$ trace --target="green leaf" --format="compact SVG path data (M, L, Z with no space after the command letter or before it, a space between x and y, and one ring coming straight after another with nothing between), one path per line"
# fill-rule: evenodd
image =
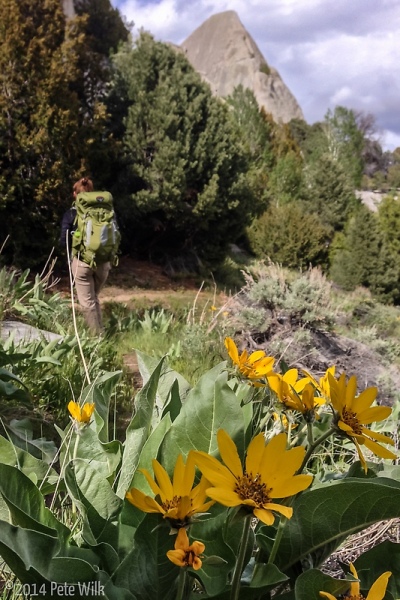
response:
M269 588L288 580L288 578L285 574L281 573L275 565L271 564L260 563L256 563L254 569L252 578L250 582L250 587L255 588Z
M239 454L244 455L244 420L242 411L235 395L227 383L227 373L220 373L222 366L218 366L204 374L195 387L190 391L179 415L175 420L165 438L162 448L162 463L168 472L172 473L179 453L185 457L191 449L201 450L211 454L216 454L218 450L216 435L218 430L222 428L234 439L238 447Z
M320 591L328 592L337 597L347 592L350 587L350 581L343 580L336 580L316 569L312 569L302 574L297 578L295 586L295 600L321 600Z
M87 460L77 459L68 464L65 470L65 482L72 498L86 516L92 534L97 544L103 541L110 543L114 548L118 548L118 535L116 524L122 503L121 499L113 492L109 483L105 477L91 466Z
M5 464L0 464L0 492L10 511L12 518L14 524L40 531L48 535L56 537L60 535L64 542L69 538L70 532L68 528L59 521L45 505L44 499L41 493L32 481L24 474L16 468Z
M137 529L135 535L134 546L132 550L125 558L113 576L114 583L118 586L132 590L140 600L172 600L176 593L176 583L180 568L174 565L166 556L167 551L173 549L175 537L170 535L169 527L165 524L157 528L162 521L159 515L147 514Z
M305 558L311 558L314 566L318 566L349 536L379 521L400 517L400 484L392 480L383 478L363 479L346 479L312 490L304 492L293 501L293 517L287 521L285 527L275 563L281 571L286 572L292 565ZM260 532L268 536L268 527L260 527ZM261 535L257 540L262 546L263 540Z
M172 422L174 421L179 414L182 407L182 403L180 395L179 385L178 380L174 380L174 381L171 387L169 395L166 400L162 414L162 417L167 414L169 414Z
M372 585L381 574L387 571L391 571L392 575L389 579L387 590L392 594L395 599L400 598L400 544L386 540L362 554L354 563L358 575L361 581L361 590L365 591L369 590Z
M0 461L1 463L16 467L29 477L34 476L39 483L46 477L46 481L50 484L55 484L58 478L58 474L43 461L34 457L29 453L17 447L2 436L0 436Z
M168 412L158 425L152 432L143 446L135 473L128 489L134 487L141 490L144 493L152 496L154 495L146 479L139 469L144 468L148 469L151 468L152 460L158 456L159 450L167 432L171 426L171 418Z
M184 377L170 367L167 362L164 362L162 366L158 386L157 393L159 397L159 405L162 410L171 394L171 389L175 382L178 383L180 394L180 398L184 401L191 387ZM157 366L158 360L143 353L138 350L136 350L138 365L144 384L146 383Z
M82 401L96 404L95 405L96 410L95 417L99 440L104 443L109 442L109 434L108 430L110 403L111 397L116 385L121 377L122 371L117 371L115 372L107 372L96 379L94 383L84 389L82 395Z
M126 437L117 494L120 498L124 498L127 491L131 483L138 464L141 451L150 434L153 413L159 379L164 359L162 359L159 363L147 382L137 395L135 399L135 411L131 421L126 431Z
M29 419L23 419L19 420L13 419L6 427L11 441L17 446L28 452L37 458L42 460L49 464L53 461L57 451L57 449L53 441L46 440L45 438L33 439L33 429L32 424Z
M102 443L99 439L96 431L90 427L87 427L78 435L74 433L71 439L70 449L74 447L78 436L78 443L76 449L75 458L81 458L90 462L90 465L105 477L107 478L114 475L120 463L122 450L122 444L116 440L106 443Z
M200 580L208 595L213 596L223 591L227 584L229 573L233 570L236 559L236 555L224 539L224 528L227 521L228 509L219 505L213 505L210 509L210 516L205 516L191 526L189 530L189 534L190 540L197 540L203 542L205 545L204 557L209 557L216 556L224 560L223 564L216 565L211 562L204 561L201 569L196 573L196 577ZM241 535L242 529L239 533L239 541Z

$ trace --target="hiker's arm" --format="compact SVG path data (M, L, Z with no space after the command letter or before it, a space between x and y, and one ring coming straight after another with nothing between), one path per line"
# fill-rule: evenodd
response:
M71 208L65 213L63 217L61 226L60 245L66 248L66 241L68 235L68 240L69 248L71 245L71 235L75 228L74 222L75 220L75 211Z

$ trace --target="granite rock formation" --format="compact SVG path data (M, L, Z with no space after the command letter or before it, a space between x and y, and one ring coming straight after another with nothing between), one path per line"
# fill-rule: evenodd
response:
M283 81L276 69L267 64L265 59L253 39L244 27L235 11L230 10L213 15L201 25L183 42L181 46L191 64L210 85L213 92L218 96L224 97L230 95L235 87L240 84L252 90L259 104L279 122L287 122L294 118L304 119L302 111L295 98Z

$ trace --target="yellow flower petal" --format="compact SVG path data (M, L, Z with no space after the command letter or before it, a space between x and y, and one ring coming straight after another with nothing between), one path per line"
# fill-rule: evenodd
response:
M80 421L80 408L78 404L72 400L68 403L68 410L73 418L74 419L77 421Z
M231 359L234 363L238 365L239 363L239 356L237 347L235 343L232 338L228 337L225 340L225 347L227 348L228 354Z
M235 477L239 477L243 475L243 471L241 461L238 454L236 446L232 439L230 437L224 430L220 429L217 433L217 437L218 445L220 453L222 459L225 464Z
M147 470L147 469L142 468L144 469L140 469L140 471L145 477L155 496L159 495L161 498L161 491L159 487L154 480L150 474Z
M284 505L272 503L267 504L268 509L269 509L282 514L287 518L289 519L292 517L293 513L293 508Z
M174 546L177 551L177 549L186 550L189 546L189 539L185 528L179 528L177 536L175 541Z
M383 447L379 444L365 437L364 442L365 446L371 450L375 455L380 457L381 458L394 460L397 458L396 454L395 454L389 450Z
M221 464L218 460L202 451L195 451L195 460L198 467L205 477L211 484L216 486L221 485L233 489L236 483L236 479L229 469Z
M354 596L358 596L360 593L360 586L359 582L352 582L350 586L350 595ZM349 565L350 571L355 578L358 579L358 575L356 570L353 564L351 562Z
M257 508L253 510L253 512L254 516L267 525L271 525L274 523L275 517L273 513L269 510L267 510L263 508Z
M139 490L134 488L126 493L126 499L132 504L144 512L149 513L159 513L163 514L165 511L155 500L144 494Z
M249 445L247 450L246 461L246 472L250 474L250 473L255 474L259 472L259 467L265 446L265 439L262 433L254 437L251 441Z
M376 387L369 387L364 390L360 395L353 400L352 405L352 410L358 414L369 408L376 398L378 391Z
M367 596L366 600L381 600L384 598L389 578L393 574L389 571L382 574L375 582L372 586Z
M157 480L158 485L160 490L160 494L162 502L164 502L168 499L172 499L174 496L173 487L169 477L167 473L160 463L155 459L153 459L152 463L154 474Z
M179 550L170 550L167 552L167 556L170 561L176 565L180 567L185 567L186 565L185 560L186 554L183 550L177 549Z
M198 541L194 541L190 547L188 548L191 550L198 556L204 552L205 551L205 547L204 543Z
M386 444L393 445L394 447L395 443L394 440L386 435L379 432L376 432L364 427L362 427L362 431L365 436L375 439L375 440L380 441Z
M202 563L201 559L197 556L194 556L193 558L193 562L192 567L194 570L198 570L202 567Z
M242 505L243 501L235 491L224 488L219 488L215 487L213 488L209 488L207 492L210 498L216 501L225 506L232 507Z
M346 388L345 401L345 405L348 407L353 409L353 408L352 404L357 392L357 379L355 375L354 375L349 378Z
M322 597L324 597L328 599L329 600L336 600L336 598L331 594L330 593L321 591L319 594Z
M306 489L311 485L313 478L311 475L297 475L282 481L277 484L273 484L272 490L270 493L270 498L284 498L292 496Z
M357 417L360 423L367 424L371 424L372 422L376 422L381 421L389 417L392 411L391 407L381 406L376 406L367 409L361 412L357 413Z

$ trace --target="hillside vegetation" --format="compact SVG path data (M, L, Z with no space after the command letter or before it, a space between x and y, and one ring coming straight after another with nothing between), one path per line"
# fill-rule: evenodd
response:
M311 126L298 119L282 126L258 106L252 91L238 86L228 99L217 99L181 53L144 32L132 40L129 28L107 0L81 0L76 3L77 18L66 22L59 0L8 0L1 5L2 26L0 33L1 52L0 133L0 238L4 244L1 259L6 266L42 268L53 246L62 258L58 245L59 225L64 210L70 205L72 183L83 174L92 175L97 187L110 190L114 196L122 232L122 253L127 256L158 261L174 271L218 273L227 257L232 244L236 244L257 259L267 259L293 269L318 267L336 284L347 291L363 285L381 302L399 304L400 205L396 190L400 185L400 152L383 152L373 116L341 106L327 112L324 120ZM355 194L356 188L378 188L389 192L375 214L367 210Z

